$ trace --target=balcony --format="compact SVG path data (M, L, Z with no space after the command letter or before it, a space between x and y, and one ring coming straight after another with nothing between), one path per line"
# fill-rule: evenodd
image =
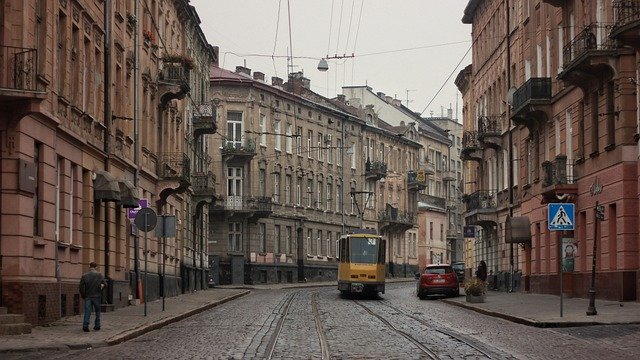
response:
M480 142L478 138L478 131L465 131L463 134L462 143L462 147L460 156L461 160L466 161L475 161L482 162L483 158L482 149Z
M387 175L387 164L383 162L376 161L372 162L368 161L365 164L365 179L368 181L375 181L379 180Z
M402 233L414 227L416 220L415 213L405 212L401 212L397 209L387 204L386 210L381 211L378 213L378 217L380 233L384 232L391 233Z
M222 156L225 161L248 161L252 159L256 154L256 145L255 140L251 139L244 139L239 141L227 141L221 149Z
M465 216L467 225L493 226L497 224L497 204L495 191L481 190L464 197L463 200L466 204L466 211Z
M446 199L445 203L446 207L446 210L450 211L454 211L457 210L459 203L459 201L455 199Z
M194 173L192 176L192 187L194 196L201 197L215 197L215 186L216 178L214 174L210 171L205 173L201 172Z
M185 98L186 94L190 92L190 79L191 69L183 63L167 59L163 59L163 67L158 76L158 83L161 95L160 100L160 107L165 110L170 100L176 99L180 100Z
M419 163L419 170L424 171L427 176L431 175L435 175L436 168L434 163L428 162L424 162L424 161Z
M228 196L215 199L213 204L209 208L210 214L214 216L222 215L228 218L231 217L245 217L254 221L260 218L268 217L272 212L272 199L268 197L238 196Z
M158 153L157 174L161 183L159 186L162 189L159 194L159 200L155 203L158 208L164 206L167 202L168 197L174 194L184 193L188 189L191 184L191 165L189 157L186 154L179 152Z
M456 175L455 171L446 170L442 172L442 180L446 182L451 181L456 181L457 178Z
M407 175L407 185L409 191L413 191L422 190L426 188L427 183L426 179L426 175L424 171L409 171Z
M614 23L609 36L613 39L618 40L625 44L638 48L640 47L640 32L638 31L640 28L640 0L613 0L614 19Z
M542 190L542 195L546 202L552 202L557 201L557 197L560 196L569 195L574 196L578 194L578 187L573 174L568 177L567 170L567 157L564 155L557 155L553 162L549 161L542 162L543 173Z
M552 83L551 78L531 78L517 89L513 96L511 118L516 125L523 125L531 129L535 128L537 123L546 121L549 118L552 95Z
M452 240L457 240L458 238L458 234L456 229L447 229L446 234L446 239L451 241Z
M480 116L478 120L478 139L482 145L486 146L486 147L498 150L498 149L502 148L502 124L503 118L500 114L496 116Z
M205 134L215 134L217 130L216 119L216 114L215 107L210 103L206 103L204 104L196 105L193 112L193 130L194 138L198 137Z
M0 45L0 102L19 101L19 100L32 99L43 100L46 96L44 89L39 87L37 83L37 73L38 53L36 49L23 48Z
M432 210L439 210L443 211L446 210L446 199L441 197L425 194L418 194L418 201L426 205L427 209Z
M157 174L161 180L167 180L171 181L173 180L189 184L191 183L190 174L190 159L186 154L179 152L171 152L167 153L158 153L158 159Z
M608 38L614 24L597 23L592 23L584 28L582 31L563 48L563 71L558 75L558 79L570 84L579 86L583 88L588 88L591 82L602 78L609 79L614 76L614 71L610 64L611 58L620 55L620 51L615 40Z

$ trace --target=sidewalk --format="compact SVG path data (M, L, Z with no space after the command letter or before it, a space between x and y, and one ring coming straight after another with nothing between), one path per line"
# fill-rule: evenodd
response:
M207 290L191 293L165 299L165 312L162 311L162 299L147 303L147 317L144 316L144 304L116 309L114 312L102 312L102 327L100 331L91 331L86 333L82 331L82 315L71 316L55 322L47 326L35 326L30 334L0 336L0 353L12 352L77 349L113 345L139 336L150 331L154 330L245 295L251 291L245 290L212 288ZM94 316L92 316L90 329L93 329Z
M486 294L485 303L468 303L465 296L443 299L443 302L462 307L488 315L501 318L525 325L539 327L562 327L613 324L640 324L640 302L625 302L607 301L596 299L595 304L597 315L587 317L586 313L590 300L583 298L563 298L563 316L560 318L560 297L555 295L522 293L518 292L513 293L490 291ZM461 293L465 292L461 288Z

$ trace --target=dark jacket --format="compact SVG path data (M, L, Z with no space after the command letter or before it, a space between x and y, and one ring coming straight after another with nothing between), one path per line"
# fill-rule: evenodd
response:
M104 276L95 269L91 268L89 272L85 273L81 278L79 288L80 294L83 299L91 297L101 297L101 285L106 285L104 280Z
M476 272L476 275L478 279L482 281L486 281L487 279L487 270L486 266L483 266L483 264L480 264Z

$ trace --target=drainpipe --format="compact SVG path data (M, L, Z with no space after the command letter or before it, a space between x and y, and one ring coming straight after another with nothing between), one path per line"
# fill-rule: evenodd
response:
M508 140L509 174L508 178L509 204L509 217L513 217L513 204L514 198L513 187L514 183L513 172L513 164L514 160L513 155L513 138L510 114L511 110L510 104L506 108L508 127L509 125ZM506 23L507 27L506 40L507 51L506 58L507 89L511 89L511 77L510 66L511 62L510 49L511 49L510 42L510 14L509 1L505 0L506 12ZM509 292L513 292L514 259L514 248L513 243L510 243L510 273Z
M138 189L139 181L139 148L139 92L139 34L139 1L135 0L135 16L136 20L134 34L134 112L133 116L134 138L134 164L135 168L134 177L134 187ZM133 235L134 241L134 270L136 278L136 289L137 299L142 299L142 285L140 276L139 255L139 238L137 232Z
M105 38L103 43L104 51L104 121L105 125L104 148L105 155L104 166L105 171L109 172L110 168L110 147L111 127L112 117L110 100L111 84L111 48L110 44L111 40L111 0L105 0L103 5L104 15L104 20ZM105 204L105 255L104 255L105 277L108 285L107 292L107 303L110 303L113 286L110 276L110 212L109 205Z

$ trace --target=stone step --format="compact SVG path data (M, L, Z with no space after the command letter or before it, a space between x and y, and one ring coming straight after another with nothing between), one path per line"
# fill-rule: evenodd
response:
M8 312L8 308L6 307L0 307L0 314L7 314Z
M31 333L32 326L28 323L19 323L17 324L0 324L0 335L14 335Z
M25 316L22 314L0 314L0 324L9 324L24 323L25 321Z

